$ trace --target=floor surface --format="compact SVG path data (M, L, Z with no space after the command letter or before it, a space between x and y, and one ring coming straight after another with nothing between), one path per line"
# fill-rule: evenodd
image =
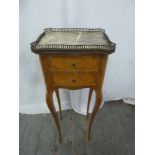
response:
M63 111L63 118L61 122L62 133L63 141L61 144L58 144L57 139L55 125L51 118L51 114L39 114L31 115L21 114L19 115L20 123L19 127L20 129L19 138L20 136L19 142L20 144L19 149L20 155L134 155L135 153L135 107L124 103L120 100L121 101L117 101L109 102L105 103L96 116L93 126L92 131L92 142L87 142L86 138L86 134L88 122L85 116L76 113L72 110Z

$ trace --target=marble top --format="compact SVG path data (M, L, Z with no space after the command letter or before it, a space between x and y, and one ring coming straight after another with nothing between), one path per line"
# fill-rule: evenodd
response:
M104 30L99 28L98 29L94 29L76 28L47 28L49 29L45 29L43 34L41 34L41 35L36 42L31 43L31 48L35 51L40 50L44 50L44 49L48 50L61 49L95 49L110 50L115 44L111 42L105 33L105 31Z

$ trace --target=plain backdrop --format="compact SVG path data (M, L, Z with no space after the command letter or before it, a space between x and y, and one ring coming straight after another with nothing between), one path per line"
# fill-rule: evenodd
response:
M135 98L135 55L134 48L135 50L134 31L134 0L64 0L45 0L47 1L39 0L20 0L20 49L19 47L20 55L20 63L19 61L20 69L20 112L25 113L40 113L49 112L45 102L45 87L40 65L38 55L33 54L30 49L30 43L36 40L39 34L42 33L44 28L53 27L72 27L103 28L106 32L111 40L117 44L115 53L109 56L109 60L106 74L105 78L103 91L104 95L104 101L115 100L126 98ZM80 113L85 114L86 110L86 105L88 94L88 89L74 91L64 90L60 91L62 105L63 109L72 108L76 111ZM95 98L93 93L90 112L92 110L93 104ZM54 100L57 108L57 101L54 94Z

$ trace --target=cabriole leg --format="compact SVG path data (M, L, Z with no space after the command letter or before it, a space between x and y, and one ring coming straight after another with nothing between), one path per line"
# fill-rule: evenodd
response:
M54 90L53 89L51 90L49 92L49 89L46 93L46 102L51 113L55 122L58 132L59 138L58 139L60 144L61 142L61 132L59 120L57 116L57 115L54 105L53 98L53 94Z
M91 131L93 122L96 115L99 109L102 102L102 97L103 99L102 94L102 89L100 90L95 90L96 95L96 99L93 111L91 115L91 116L88 128L88 141L92 140L91 139Z
M90 87L89 92L88 100L87 107L87 118L88 120L88 115L89 111L90 103L93 91L92 87L91 89Z
M58 103L60 115L60 120L62 120L62 115L61 104L59 92L58 88L56 89L55 90L55 91Z

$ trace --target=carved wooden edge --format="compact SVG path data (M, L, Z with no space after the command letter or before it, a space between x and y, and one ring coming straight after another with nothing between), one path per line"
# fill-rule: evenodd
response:
M37 53L35 54L42 53L73 53L78 51L78 52L82 53L86 52L87 53L107 54L111 54L111 53L115 52L116 44L112 42L106 34L104 29L99 28L95 29L89 28L48 28L43 30L45 31L40 35L36 41L31 43L31 48L32 52ZM54 44L38 45L38 44L41 39L45 34L48 31L60 32L63 31L76 31L97 32L99 31L103 33L104 36L108 41L110 45L111 46L101 45L68 45Z

